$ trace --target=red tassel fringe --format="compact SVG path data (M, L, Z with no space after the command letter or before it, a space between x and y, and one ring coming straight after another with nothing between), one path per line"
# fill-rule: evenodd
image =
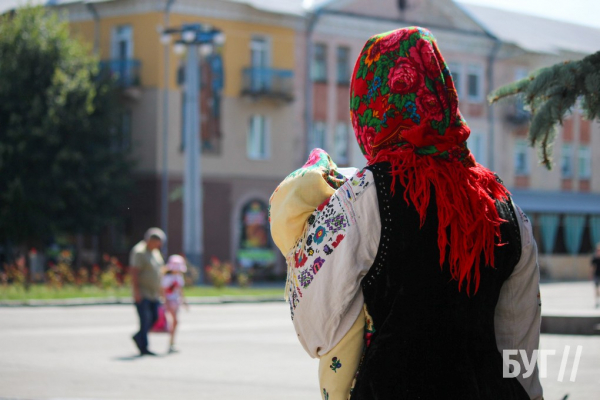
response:
M420 215L421 227L425 221L427 208L429 204L432 185L435 191L439 223L438 230L438 245L440 253L440 267L444 264L449 246L448 259L450 271L453 278L458 281L460 291L466 281L467 294L471 294L471 284L474 283L474 293L478 291L480 280L480 256L483 252L486 265L494 267L494 258L495 238L500 239L500 224L505 221L500 218L494 200L507 200L509 193L490 170L477 163L470 167L465 166L459 161L449 161L429 156L420 156L416 154L410 144L393 150L379 153L368 163L390 162L392 167L392 182L391 189L393 195L397 178L406 189L404 196L407 203L412 202ZM450 238L446 233L449 226Z

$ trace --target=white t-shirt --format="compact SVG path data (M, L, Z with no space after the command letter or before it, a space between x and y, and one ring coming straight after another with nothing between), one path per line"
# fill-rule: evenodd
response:
M180 274L166 274L162 277L161 286L164 290L165 295L165 299L169 301L175 301L180 302L182 295L182 289L184 286L184 277Z

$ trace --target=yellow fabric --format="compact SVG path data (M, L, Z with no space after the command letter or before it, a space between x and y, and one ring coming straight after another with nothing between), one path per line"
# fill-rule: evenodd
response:
M270 202L270 218L271 232L274 242L284 256L288 257L299 239L304 235L308 219L315 209L335 193L335 189L325 180L324 173L329 175L328 168L305 168L306 164L300 173L291 174L280 184L271 197ZM319 377L322 397L326 400L347 400L349 395L362 354L365 322L365 314L362 310L357 319L350 330L332 350L320 358ZM337 167L321 149L311 154L309 161L320 152L324 153L329 163L328 167L333 169ZM332 369L333 357L342 365Z
M365 312L362 310L353 326L337 345L329 352L320 358L319 367L319 378L321 394L323 400L347 400L362 356L365 321ZM342 366L337 369L335 364Z
M319 170L307 170L304 174L289 177L281 183L271 197L270 204L271 233L275 244L286 257L303 233L308 219L316 208L335 193L335 189L328 185Z

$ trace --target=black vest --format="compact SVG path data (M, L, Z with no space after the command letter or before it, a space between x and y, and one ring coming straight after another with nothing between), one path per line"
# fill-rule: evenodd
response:
M502 245L495 249L495 267L481 267L480 285L476 294L469 296L465 287L459 292L457 282L452 280L447 263L440 269L437 239L438 222L435 195L432 190L426 221L421 228L418 211L404 200L404 188L397 182L394 197L390 192L389 164L383 163L369 167L375 177L382 228L379 249L374 264L362 282L365 303L372 317L375 330L358 372L356 384L351 396L351 400L375 400L426 399L495 400L530 399L516 378L503 378L502 357L497 348L494 329L494 312L503 282L510 276L521 255L521 242L519 226L511 202L496 202L500 217L508 222L501 224Z

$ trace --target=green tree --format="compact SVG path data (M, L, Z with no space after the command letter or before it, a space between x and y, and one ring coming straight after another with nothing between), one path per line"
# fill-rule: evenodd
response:
M585 117L590 120L600 117L600 51L577 61L568 61L537 70L525 78L499 88L490 94L488 98L492 104L503 98L520 94L526 107L532 116L529 132L529 139L532 146L537 146L540 154L540 162L550 170L552 165L552 148L555 138L557 124L562 124L563 119L572 109L578 99L582 99L582 107Z
M124 191L129 185L129 157L119 144L120 132L117 128L121 110L113 81L100 78L98 61L84 45L71 37L67 23L43 7L27 7L16 10L15 14L0 16L0 240L21 244L33 243L59 233L96 233L117 215Z

